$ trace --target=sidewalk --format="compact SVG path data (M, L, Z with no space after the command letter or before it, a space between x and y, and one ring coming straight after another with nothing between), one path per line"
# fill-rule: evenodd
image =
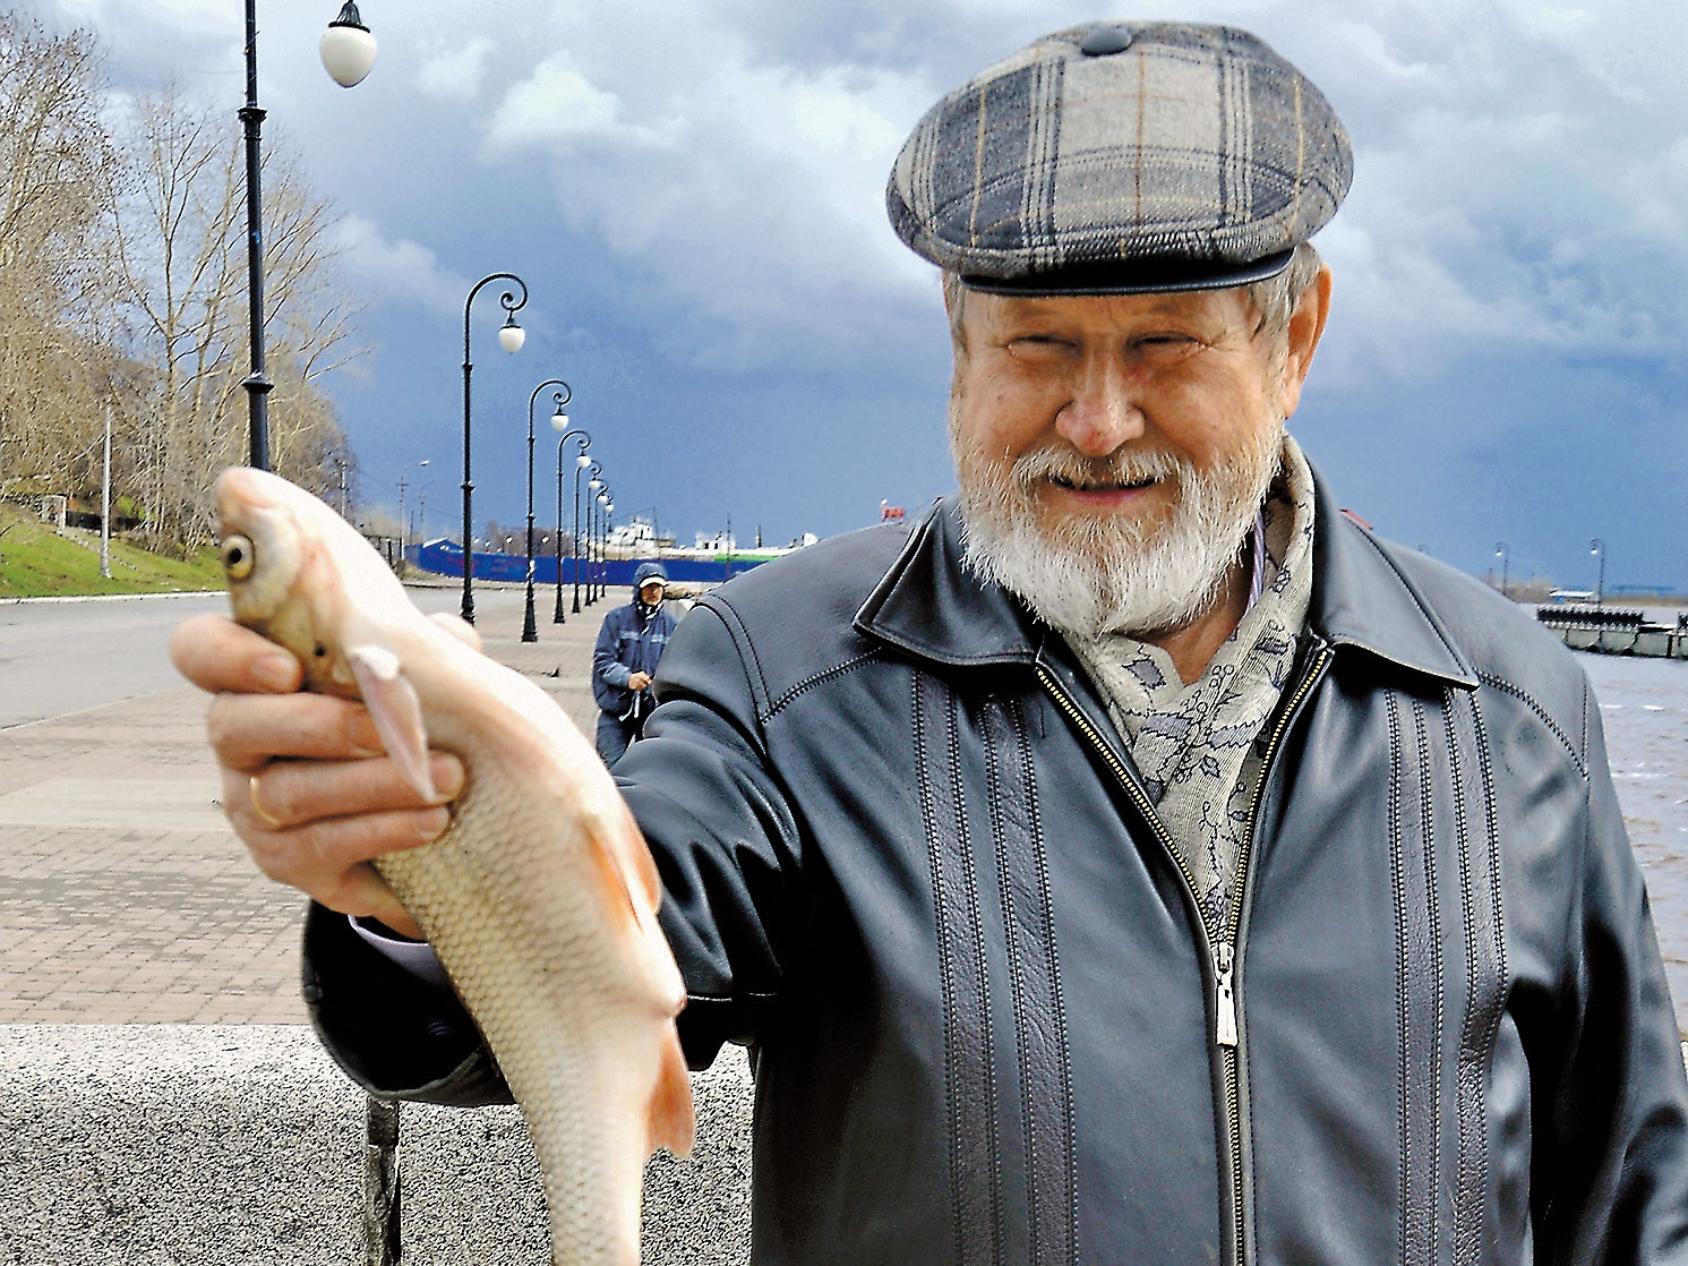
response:
M251 864L218 807L219 783L204 737L205 696L186 685L0 734L0 1024L153 1024L297 1024L306 1021L298 993L299 896L265 879ZM591 646L604 615L626 596L615 592L559 627L545 610L537 644L522 644L506 619L482 629L488 652L545 688L588 734L596 719L588 682Z

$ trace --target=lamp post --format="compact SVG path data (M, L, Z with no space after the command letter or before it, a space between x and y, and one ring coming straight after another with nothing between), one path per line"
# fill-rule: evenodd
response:
M534 552L533 461L535 440L533 410L539 392L549 386L560 386L563 390L553 393L555 409L551 422L554 429L561 431L567 427L569 417L563 410L572 398L572 390L564 380L555 377L539 384L530 396L528 413L527 450L527 545L526 590L524 620L521 638L522 642L537 642L537 634L534 603Z
M470 310L475 297L483 287L496 280L511 280L522 290L519 301L511 291L504 291L498 299L507 316L498 336L501 347L511 355L520 350L525 340L525 331L515 322L514 313L522 308L529 298L525 282L513 273L495 273L484 277L471 288L464 304L464 329L463 392L464 396L463 503L464 577L460 616L468 623L474 624L474 603L472 591L473 554L472 543L471 414L471 385L472 363L470 341Z
M560 625L566 622L563 603L563 579L561 567L561 558L563 487L563 450L568 439L575 438L579 451L575 464L574 500L575 516L575 536L578 537L578 470L592 460L585 454L592 440L584 429L576 428L561 435L558 439L556 516L557 566L556 601L553 622ZM576 539L571 536L571 562L575 558L578 548ZM578 611L578 574L575 579L576 591L575 611ZM574 564L578 573L578 562Z
M401 475L398 482L399 496L399 515L400 572L402 576L406 564L407 526L408 522L405 515L406 493L409 475L408 467ZM428 459L423 459L417 463L417 469L426 469L430 464Z
M571 553L573 584L572 614L581 612L580 588L581 547L580 482L581 473L593 466L593 461L582 444L582 451L575 459L576 466L573 483L573 530L571 538Z
M1494 551L1494 555L1501 560L1502 576L1500 590L1503 597L1507 596L1508 588L1508 573L1509 557L1508 548L1505 542L1497 542Z
M1596 595L1595 599L1597 607L1603 606L1604 565L1605 557L1603 541L1599 538L1592 538L1590 542L1590 553L1598 558L1599 564Z
M613 491L606 485L597 500L601 510L598 519L598 534L596 582L599 598L607 595L607 533L610 516L613 512Z
M256 0L245 0L245 50L246 100L238 113L245 135L249 310L250 374L242 381L249 403L249 465L268 471L270 464L266 397L274 386L267 374L264 329L264 283L261 174L261 124L267 113L258 104ZM353 86L367 74L375 57L375 40L360 20L355 3L346 3L321 40L321 51L325 67L343 86ZM348 81L337 68L360 71Z
M594 507L594 500L604 485L598 477L602 472L602 466L597 462L592 460L587 467L588 479L588 494L586 508L585 532L588 548L584 551L587 568L586 607L593 605L595 598L591 581L592 577L591 543L594 537L593 525Z

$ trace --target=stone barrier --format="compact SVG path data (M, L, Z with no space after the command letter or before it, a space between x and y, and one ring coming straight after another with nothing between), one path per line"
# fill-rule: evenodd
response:
M0 1261L10 1266L346 1266L365 1261L362 1194L367 1102L301 1026L0 1025ZM515 1108L449 1109L407 1104L400 1111L399 1157L405 1266L547 1266L550 1260L537 1167ZM645 1262L734 1266L748 1259L748 1214L750 1082L743 1055L730 1047L712 1069L693 1078L699 1140L691 1161L658 1155L646 1173Z

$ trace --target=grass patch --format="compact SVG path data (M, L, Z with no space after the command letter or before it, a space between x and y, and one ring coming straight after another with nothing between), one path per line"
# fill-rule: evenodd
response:
M100 540L98 531L54 528L12 506L0 505L0 598L195 591L221 589L224 583L216 549L208 545L186 560L150 553L115 537L110 544L111 579L100 575Z

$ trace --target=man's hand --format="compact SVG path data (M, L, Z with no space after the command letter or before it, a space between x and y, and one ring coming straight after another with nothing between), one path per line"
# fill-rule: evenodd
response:
M628 680L628 688L634 691L640 691L645 689L652 683L652 675L642 672L632 672Z
M302 670L293 655L221 615L202 615L181 623L171 639L171 662L190 682L214 695L207 718L208 738L221 767L223 810L260 870L273 880L293 886L333 910L374 917L404 935L421 937L421 931L370 863L376 856L429 842L444 832L450 820L445 804L461 790L465 771L456 757L434 752L430 767L440 797L433 805L417 796L385 755L370 715L360 703L298 691Z

